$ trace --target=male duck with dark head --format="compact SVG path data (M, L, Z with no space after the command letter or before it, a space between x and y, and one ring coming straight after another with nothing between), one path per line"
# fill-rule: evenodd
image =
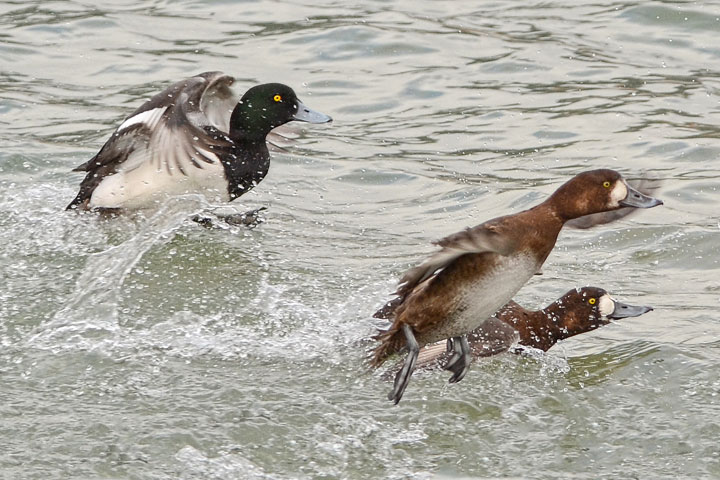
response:
M305 107L290 87L275 82L251 87L238 102L230 87L235 79L220 72L207 72L176 83L150 99L124 121L94 157L74 170L87 172L76 197L67 209L94 209L109 211L144 208L168 196L199 192L212 200L231 201L247 192L260 182L268 172L270 160L265 138L271 130L293 120L315 123L331 122L331 117Z
M446 339L454 354L445 368L453 373L450 383L459 382L465 375L471 362L471 354L466 334L479 326L509 301L514 295L541 267L553 248L564 222L587 215L626 207L647 208L662 205L661 201L632 189L617 171L602 169L581 173L560 187L544 202L526 211L493 219L435 242L442 249L403 276L394 298L374 315L391 320L393 324L374 338L379 341L370 363L377 368L390 356L403 350L409 351L403 367L398 373L388 398L395 403L399 402L409 382L421 346Z
M492 356L507 351L515 344L547 351L559 341L573 336L592 331L609 323L613 320L639 316L653 310L653 307L628 305L615 300L604 289L596 287L584 287L571 290L542 310L530 311L512 300L489 319L467 335L473 359ZM418 368L435 365L445 365L449 357L445 342L436 342L421 349L417 362Z

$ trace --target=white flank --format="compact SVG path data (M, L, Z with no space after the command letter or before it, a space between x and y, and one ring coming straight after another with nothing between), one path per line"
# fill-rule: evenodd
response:
M204 169L193 168L193 176L171 175L164 169L159 170L149 162L145 162L139 167L131 171L117 173L104 178L92 193L90 207L121 208L143 208L148 207L168 197L191 193L201 193L210 201L228 202L229 198L223 167L219 162L215 164L206 164Z
M153 129L156 125L168 107L166 106L156 108L142 112L127 119L121 124L117 131L120 132L131 126L142 123L146 125L149 129Z
M436 341L446 338L465 334L477 328L509 301L517 292L534 274L541 267L531 255L513 255L501 257L502 259L495 269L465 287L464 291L459 292L460 302L465 305L455 316L446 331L438 332L438 338L430 341Z
M607 316L613 313L615 309L615 303L611 296L605 293L598 301L598 305L599 311L602 316Z

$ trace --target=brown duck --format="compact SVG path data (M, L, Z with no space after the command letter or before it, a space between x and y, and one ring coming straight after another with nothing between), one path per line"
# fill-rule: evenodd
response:
M554 246L558 235L565 222L591 214L616 210L623 207L648 208L663 204L660 200L641 193L628 185L618 172L605 168L579 174L558 188L547 200L529 210L493 219L435 242L442 249L401 277L395 297L374 315L391 320L393 324L374 338L379 342L373 353L370 365L377 367L393 354L407 349L408 354L402 369L396 375L393 389L387 397L396 404L400 401L414 369L420 346L446 339L454 354L445 367L453 373L449 382L458 382L465 376L472 359L466 334L477 328L512 299L515 294L541 267Z
M525 308L512 300L480 326L467 335L473 359L492 356L506 351L515 345L525 346L547 351L559 341L580 334L592 331L617 319L640 316L654 309L652 307L627 305L614 299L603 289L596 287L584 287L571 290L542 310L533 311ZM417 368L445 364L449 358L445 342L437 342L426 346L420 350L417 362Z

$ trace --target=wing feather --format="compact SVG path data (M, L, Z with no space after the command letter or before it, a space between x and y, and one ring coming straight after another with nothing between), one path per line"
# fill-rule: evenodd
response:
M225 132L229 132L229 126L231 114L240 99L230 87L234 82L234 78L216 71L216 74L210 79L207 87L203 93L200 100L200 110L205 116L208 122L207 124Z
M94 190L106 176L119 172L129 172L149 163L158 174L169 175L179 174L188 175L195 169L202 168L199 162L194 162L193 157L205 163L215 164L220 161L219 156L211 152L214 148L218 151L232 148L232 142L223 134L213 134L214 129L227 130L232 109L236 103L236 98L230 88L235 79L220 72L207 72L197 76L178 82L153 97L122 122L119 127L93 158L74 170L88 172L80 187L80 191L68 208L87 204Z
M441 247L439 251L432 255L419 265L407 271L400 280L397 289L394 293L396 297L388 302L373 315L378 318L391 319L396 311L411 292L426 281L432 281L442 271L462 256L469 254L486 253L496 253L504 256L515 250L516 240L502 232L502 217L471 228L466 229L432 243Z
M436 275L458 258L466 254L491 252L506 255L513 251L515 242L510 240L508 236L502 234L495 224L486 223L475 227L466 229L432 243L442 248L418 266L411 269L401 278L399 287L396 293L397 295L404 296L425 280Z

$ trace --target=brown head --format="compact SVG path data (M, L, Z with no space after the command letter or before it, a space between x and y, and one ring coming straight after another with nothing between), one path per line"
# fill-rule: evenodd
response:
M557 215L565 221L591 214L615 210L625 207L648 208L663 204L662 201L642 193L628 185L620 173L609 169L599 169L581 173L562 185L548 200Z
M532 321L534 325L523 337L529 335L529 342L520 342L546 351L559 340L594 330L616 319L638 316L653 310L652 307L627 305L613 299L604 289L596 287L585 287L571 290L543 310L537 312L539 320Z

